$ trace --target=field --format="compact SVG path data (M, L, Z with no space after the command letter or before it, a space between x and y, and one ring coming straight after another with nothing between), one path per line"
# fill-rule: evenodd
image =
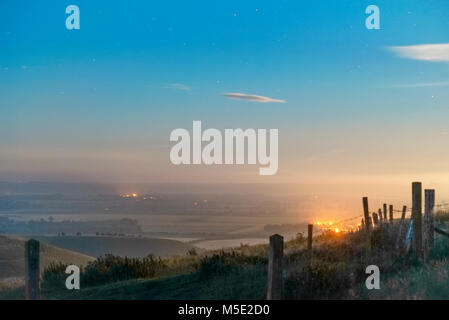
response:
M12 280L16 278L22 278L25 270L24 261L24 246L25 238L14 236L10 236L0 235L0 279L10 278ZM52 261L61 262L66 264L87 265L88 261L92 261L96 258L84 254L64 249L51 245L43 244L41 250L41 258L42 268L47 267Z
M136 251L149 248L151 239L146 238L89 236L65 237L40 237L44 244L42 295L44 299L256 299L264 299L266 295L268 248L266 244L241 244L231 248L216 250L199 250L179 241L165 239L154 243L184 245L183 250L176 255L160 257L147 251L144 258L136 254L136 258L130 258L129 246L134 245ZM412 250L407 249L404 226L410 226L410 219L396 219L375 224L369 233L363 227L356 231L339 232L330 230L317 233L313 239L313 256L307 248L307 240L301 232L295 238L284 242L283 275L283 299L449 299L449 238L435 232L434 247L422 258L417 258ZM106 244L111 247L122 241L117 250L125 250L122 254L118 251L113 255L101 256L94 260L89 258L90 263L81 270L81 290L67 290L64 285L66 276L64 271L67 264L78 255L70 251L55 248L47 243L63 245L81 246L88 243L104 253ZM16 259L17 269L23 262L20 256L23 251L23 239L2 237L4 254ZM380 271L380 290L368 290L365 284L367 278L366 267L370 265L377 265ZM0 288L0 299L23 299L23 283L12 286ZM437 212L434 223L441 230L449 230L449 213ZM53 258L59 263L49 265L48 261ZM9 266L10 273L15 270ZM97 255L103 253L91 251ZM142 247L136 244L142 242Z
M36 236L35 238L43 242L59 247L71 250L92 256L97 257L107 254L111 254L120 256L135 257L144 257L150 254L157 256L165 257L175 255L183 255L194 246L174 240L139 237L126 237L104 236Z
M436 235L434 247L425 261L418 260L412 254L394 249L391 239L397 232L397 220L394 225L380 226L369 240L363 232L338 233L332 232L324 233L314 238L314 259L309 260L306 247L306 239L300 235L295 239L285 243L284 268L284 299L449 299L449 239ZM42 286L43 298L48 299L243 299L264 299L267 274L267 245L242 245L232 249L201 252L190 251L187 255L145 261L138 259L134 262L120 258L111 258L113 269L104 269L105 261L97 261L97 266L85 271L81 278L81 290L68 291L64 287L65 276L58 269L48 270ZM381 290L367 290L365 286L366 275L365 267L372 264L379 266L381 273ZM23 288L19 287L15 289L0 291L0 299L19 299L23 297ZM142 276L137 272L129 272L136 269L135 264L152 271L150 276ZM103 277L100 282L92 282L92 274L97 274L101 268ZM114 271L120 270L119 275L128 274L128 278L118 278Z

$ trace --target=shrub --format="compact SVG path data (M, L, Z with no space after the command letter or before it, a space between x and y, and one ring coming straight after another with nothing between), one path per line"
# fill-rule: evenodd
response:
M104 257L98 257L95 261L88 264L83 273L81 279L85 285L91 285L109 282L126 280L140 278L150 278L154 277L167 267L165 265L161 258L155 258L152 254L144 258L134 258L122 257L111 255L107 255Z
M65 271L68 265L60 262L59 263L51 262L44 270L42 278L46 284L48 284L52 286L59 285L59 284L64 282L66 277Z
M291 273L285 280L285 299L342 299L346 297L351 286L351 281L349 273L343 264L319 262L321 263L306 265L302 270Z
M89 263L81 272L81 280L82 285L97 285L111 282L141 278L152 278L163 272L167 267L161 259L150 255L144 258L136 258L120 257L112 255L105 255L107 256L97 258L95 261ZM65 271L67 264L59 263L52 263L44 270L43 279L46 284L53 285L60 284L67 276Z
M218 254L214 254L214 255L210 257L205 257L200 263L199 270L199 275L201 279L208 279L218 274L228 274L232 269L231 265L223 256Z

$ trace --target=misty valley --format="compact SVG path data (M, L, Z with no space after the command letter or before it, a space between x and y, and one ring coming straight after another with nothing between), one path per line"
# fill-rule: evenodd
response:
M297 233L306 230L306 208L303 208L302 218L298 218L298 210L300 206L296 198L283 201L276 200L263 190L255 193L221 193L218 189L208 193L203 190L190 190L190 193L178 190L165 190L164 187L140 188L123 187L121 192L102 186L87 186L79 187L84 192L78 192L78 185L66 186L35 183L15 184L2 183L0 187L0 254L0 279L22 277L23 254L21 250L12 250L7 254L13 240L21 241L31 238L39 240L46 246L67 250L71 254L56 255L57 261L65 261L64 257L80 254L81 260L98 258L110 254L123 257L140 258L152 255L159 257L182 256L194 250L198 252L249 245L266 244L269 236L273 231L283 234L287 239L295 237Z

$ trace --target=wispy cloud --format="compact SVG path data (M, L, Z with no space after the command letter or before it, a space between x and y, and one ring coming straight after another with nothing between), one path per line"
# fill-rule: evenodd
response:
M403 84L393 85L390 87L394 88L412 88L431 87L436 87L449 86L449 81L445 81L447 82L438 82L420 83Z
M284 100L278 99L274 99L269 97L257 95L240 93L225 93L224 96L230 99L246 100L249 101L263 103L286 103L286 101Z
M394 46L387 48L394 52L399 56L405 58L419 60L438 62L449 62L449 43L444 43L440 44L427 44L407 46Z
M174 89L184 91L190 91L191 89L190 87L184 84L178 83L169 83L164 85L164 88L169 89Z

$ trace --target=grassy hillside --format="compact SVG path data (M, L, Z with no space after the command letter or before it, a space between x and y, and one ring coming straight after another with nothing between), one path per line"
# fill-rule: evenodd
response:
M119 256L136 257L144 257L150 254L163 257L186 254L194 246L174 240L150 238L138 238L103 236L37 236L36 238L44 243L86 254L91 256L98 257L107 254L111 254Z
M396 248L397 225L385 224L375 229L369 237L365 232L342 233L328 232L314 238L314 248L313 259L309 260L304 237L300 235L294 240L284 243L284 299L449 299L449 238L436 235L434 247L425 261L420 261L400 247ZM236 299L263 299L265 295L265 288L267 276L267 245L243 246L233 249L200 253L191 252L187 255L162 259L151 258L139 259L127 259L116 257L98 259L82 272L80 291L67 291L64 286L65 275L61 271L64 267L48 270L41 290L45 299ZM381 272L381 290L366 290L365 283L367 276L365 270L367 265L377 265ZM0 299L23 298L23 288L0 292ZM440 223L441 228L449 229L447 225Z
M16 277L23 277L25 270L24 259L25 253L24 244L26 239L18 236L0 235L0 279ZM94 261L93 257L83 254L60 248L53 246L54 245L43 244L41 248L41 257L42 269L46 268L51 262L60 262L66 264L86 265L90 261Z

